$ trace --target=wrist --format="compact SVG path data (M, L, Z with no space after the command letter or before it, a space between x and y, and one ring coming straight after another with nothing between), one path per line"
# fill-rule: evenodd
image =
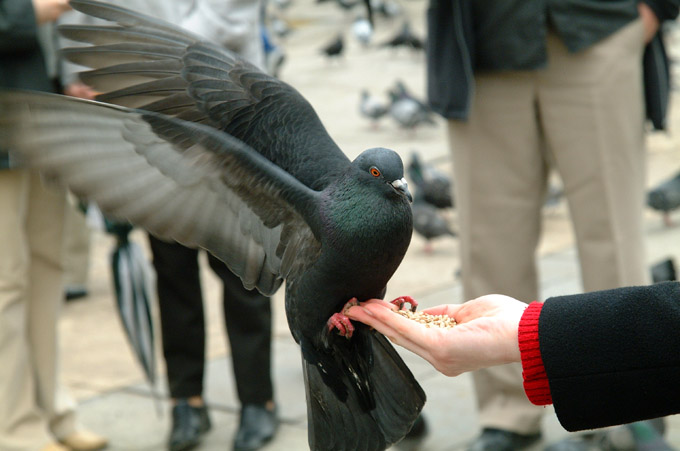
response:
M533 302L525 310L520 321L518 329L518 346L521 356L521 360L523 371L524 387L526 395L533 404L540 405L544 405L552 403L549 384L542 358L540 349L539 336L539 322L540 314L543 304L538 302Z
M523 313L526 309L526 304L521 303L523 304L522 310L518 312L516 317L513 317L510 321L509 328L509 332L511 335L508 341L510 345L506 352L508 358L506 363L512 363L521 362L521 351L519 345L519 329Z

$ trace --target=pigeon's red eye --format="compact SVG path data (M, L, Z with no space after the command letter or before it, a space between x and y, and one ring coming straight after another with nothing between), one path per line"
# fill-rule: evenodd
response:
M370 170L371 175L372 175L375 177L379 177L381 174L380 170L375 167L371 167Z

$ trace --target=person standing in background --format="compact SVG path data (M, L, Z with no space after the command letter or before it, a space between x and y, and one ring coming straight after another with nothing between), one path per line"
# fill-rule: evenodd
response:
M61 384L59 372L58 321L63 299L63 237L67 195L63 189L45 185L37 172L20 166L9 158L7 143L0 142L0 265L0 401L0 449L4 451L40 451L98 450L107 447L107 440L83 428L76 419L75 402ZM28 89L58 93L58 60L54 32L54 22L70 8L67 0L1 0L0 5L0 86L6 88Z
M199 263L199 251L174 242L166 242L149 234L149 240L155 270L161 323L163 352L166 364L168 385L172 404L172 424L167 447L171 451L188 450L199 444L202 437L211 427L208 409L203 394L205 359L205 322ZM253 290L246 290L238 277L231 272L224 263L209 254L209 265L222 282L224 319L232 354L233 369L241 411L239 427L232 445L236 451L256 450L272 439L278 427L278 421L274 400L271 364L272 315L270 299ZM229 48L260 68L264 68L264 51L260 29L260 2L248 0L185 0L169 2L162 0L117 0L116 4L180 25L198 35ZM65 93L94 100L97 93L77 79L77 72L84 69L71 64L66 71ZM91 23L92 18L79 14L77 19L68 22Z
M645 92L648 108L659 95L660 86L643 86L643 51L662 44L658 33L660 23L678 16L678 0L656 0L608 2L603 0L559 1L482 0L453 2L444 0L431 0L428 16L428 95L433 109L448 119L449 140L454 169L456 206L460 219L460 238L464 299L473 299L489 293L500 293L527 301L539 299L536 253L541 231L541 213L551 161L561 177L574 228L584 290L591 291L648 283L642 228L645 181ZM530 404L524 394L519 364L479 370L473 374L482 433L471 446L470 450L517 450L540 439L540 424L544 408ZM649 107L647 112L657 128L663 128L663 112Z

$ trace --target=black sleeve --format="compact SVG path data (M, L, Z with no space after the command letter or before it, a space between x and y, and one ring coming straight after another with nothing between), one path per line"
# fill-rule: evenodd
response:
M591 429L680 413L680 282L667 282L649 286L623 288L577 295L549 298L544 304L539 321L539 339L541 353L548 378L554 406L560 423L569 431Z
M647 4L657 17L660 22L671 20L675 19L678 15L679 6L680 2L677 0L642 0L642 4L643 3Z

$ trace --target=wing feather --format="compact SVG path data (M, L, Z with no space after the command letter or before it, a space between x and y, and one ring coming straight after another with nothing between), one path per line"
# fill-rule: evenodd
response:
M212 128L155 114L50 94L3 91L0 95L0 134L8 139L11 150L51 178L62 182L77 194L95 201L106 214L125 219L146 229L157 236L205 248L224 261L243 281L247 288L255 287L267 295L273 293L287 276L300 270L300 262L289 259L287 255L295 255L307 264L313 262L319 254L320 245L312 232L315 215L313 208L319 195L239 141Z
M212 125L241 140L308 186L320 190L350 162L329 136L312 107L295 89L280 80L266 74L223 47L210 43L175 26L130 10L89 0L71 0L70 5L81 12L110 21L112 25L69 26L60 28L67 37L94 44L90 47L66 49L65 56L72 61L94 69L83 74L82 80L102 93L98 100L175 116L187 121ZM328 169L322 176L319 171L308 171L310 161Z
M182 65L181 61L174 59L168 59L166 60L154 60L119 64L88 71L81 72L79 76L82 81L90 86L98 92L105 92L117 90L154 80L175 76L180 72ZM192 99L191 106L196 103Z

